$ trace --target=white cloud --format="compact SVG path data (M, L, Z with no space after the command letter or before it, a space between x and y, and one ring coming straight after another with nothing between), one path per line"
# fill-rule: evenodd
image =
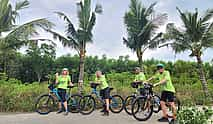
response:
M97 23L94 29L94 43L88 45L87 50L87 55L95 55L102 56L103 53L110 57L117 58L121 55L129 55L131 59L137 59L136 55L130 50L122 43L122 37L126 35L126 30L123 23L123 19L124 13L128 10L129 2L131 0L93 0L94 3L98 2L102 4L104 10L103 14L97 17ZM21 16L20 23L22 23L36 18L47 17L57 25L55 29L58 31L63 33L64 29L64 22L56 16L53 12L56 11L62 11L66 13L71 19L76 26L78 26L78 22L76 12L76 5L75 3L79 0L30 0L30 8L26 9L21 12ZM181 1L177 0L158 0L158 5L157 3L156 9L157 13L163 13L167 12L169 16L168 22L174 22L176 25L181 26L181 22L179 16L177 12L176 7L177 6L184 10L189 8L190 9L198 6L200 10L205 10L206 8L202 3L204 2L201 0L194 1L194 0ZM183 59L190 60L195 60L190 58L189 58L187 52L176 56L176 59L174 56L174 52L170 49L165 48L161 48L153 51L149 50L145 52L144 58L147 59L153 58L165 60ZM58 42L57 52L57 56L63 55L69 53L73 54L76 53L74 50L70 50L70 48L65 48ZM212 51L208 50L203 56L204 60L208 61L212 59L211 55ZM154 0L143 0L146 6L156 1ZM209 4L205 6L209 6L213 5L213 0L206 0ZM51 38L51 35L42 34L42 36ZM165 25L158 30L165 31Z

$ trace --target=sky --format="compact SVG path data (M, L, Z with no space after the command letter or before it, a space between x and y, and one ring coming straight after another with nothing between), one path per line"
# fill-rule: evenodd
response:
M137 60L136 54L124 45L122 39L124 37L126 37L126 28L124 25L124 20L123 18L125 13L129 8L130 0L92 0L93 7L97 3L101 4L103 8L103 14L97 16L97 21L93 31L93 43L87 45L87 55L97 56L101 57L104 53L108 58L117 58L121 56L129 55L131 60ZM20 13L20 17L17 21L19 25L32 20L39 18L46 18L51 21L55 23L54 30L64 35L65 26L63 20L58 17L54 12L58 11L63 12L71 19L76 28L78 27L77 11L76 3L80 0L30 0L30 7L21 11ZM177 12L176 7L178 7L184 11L194 11L196 7L202 15L206 9L213 7L213 0L141 0L144 6L149 6L152 2L157 2L155 9L156 13L168 13L168 19L166 23L172 22L181 27L182 25L181 21ZM155 50L147 50L144 55L143 59L149 59L154 58L159 60L170 61L175 61L181 59L181 60L194 61L195 59L188 56L191 53L187 52L175 55L171 48L159 48ZM57 43L56 55L59 56L69 54L73 55L77 53L69 48L64 48L58 41L54 41ZM204 61L211 61L212 59L213 49L207 49L202 57ZM52 39L52 35L46 33L41 31L41 35L36 37L43 38L47 38ZM164 32L165 30L165 24L158 30ZM12 4L20 0L11 0ZM24 52L24 49L20 50Z

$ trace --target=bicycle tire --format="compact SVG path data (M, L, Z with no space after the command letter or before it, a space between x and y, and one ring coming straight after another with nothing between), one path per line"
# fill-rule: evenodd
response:
M134 101L136 97L137 96L132 95L127 97L126 97L124 101L124 108L125 112L129 115L132 115L132 108L131 108Z
M109 108L112 113L119 113L123 110L124 106L124 102L123 98L119 95L113 95L110 101L110 107ZM117 100L116 98L117 96Z
M55 100L54 99L51 95L47 94L43 94L45 95L41 95L40 98L39 96L35 103L35 111L40 114L43 115L48 114L53 111L53 107L55 106ZM38 106L42 99L44 99L47 103L47 105L43 105L42 103L42 107L47 109L48 110L43 112L41 111L40 111ZM51 103L52 102L51 106L48 106L48 103Z

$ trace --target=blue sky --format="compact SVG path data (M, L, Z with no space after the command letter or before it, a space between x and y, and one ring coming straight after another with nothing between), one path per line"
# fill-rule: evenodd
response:
M128 10L130 0L92 0L93 4L98 3L102 4L104 10L102 15L98 15L97 20L94 30L93 44L89 44L87 48L87 55L96 55L101 56L104 54L111 58L117 58L122 55L129 55L131 59L137 59L135 54L124 45L122 41L122 37L126 36L126 32L123 20L124 13ZM30 7L20 12L20 19L18 19L18 23L23 23L35 19L44 17L55 23L56 27L54 29L63 34L64 29L64 25L63 21L56 16L53 12L60 11L66 13L77 27L78 23L76 12L76 2L80 0L30 0ZM183 10L193 11L196 7L201 13L208 8L213 7L213 0L142 0L142 3L147 6L156 1L158 3L155 9L157 13L167 13L169 17L167 23L170 22L176 23L179 26L181 26L181 22L178 15L176 10L176 6ZM179 59L186 60L194 60L194 58L188 57L189 53L184 53L176 55L174 53L170 48L162 48L155 50L149 50L145 52L144 59L149 59L153 58L161 60L174 61ZM75 51L69 48L65 48L59 43L57 43L57 56L59 56L70 53L71 54L75 54ZM204 52L203 59L205 61L209 61L213 59L212 55L213 51L209 49ZM51 36L41 31L41 37L47 38L51 38ZM164 31L166 26L162 26L159 30ZM19 0L11 0L13 3Z

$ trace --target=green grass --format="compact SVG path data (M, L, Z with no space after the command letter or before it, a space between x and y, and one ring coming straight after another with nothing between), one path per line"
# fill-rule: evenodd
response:
M40 83L36 82L35 82L31 84L23 84L19 81L14 79L12 79L8 81L4 81L0 80L0 112L30 112L34 111L34 105L36 98L38 98L41 94L48 93L48 86L47 82ZM204 96L201 85L199 82L197 82L193 84L188 84L174 83L177 93L178 98L181 100L181 104L184 105L206 105L213 104ZM125 80L121 78L118 80L112 80L112 79L108 77L110 79L108 79L110 86L114 88L112 94L119 94L125 98L125 97L129 95L136 90L130 87L130 80ZM90 89L88 81L84 81L86 82L84 88L84 93L87 94L91 92L91 87ZM209 83L208 85L209 87L209 91L213 97L213 83ZM158 87L154 89L154 90L159 93L160 92L159 87ZM77 92L77 88L74 88L73 92Z

